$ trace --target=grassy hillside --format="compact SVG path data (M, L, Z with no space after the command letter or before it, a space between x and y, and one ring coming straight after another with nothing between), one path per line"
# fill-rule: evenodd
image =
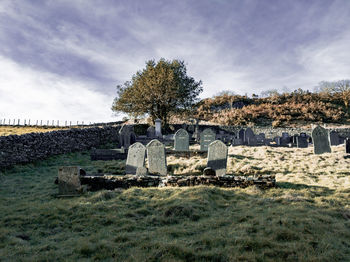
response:
M91 192L76 198L54 198L58 187L53 183L60 165L79 165L91 172L100 169L106 172L118 174L122 172L125 161L91 162L87 152L63 155L1 172L0 179L0 261L87 261L91 260L110 261L350 261L350 162L344 159L343 147L333 147L333 154L313 155L311 148L299 149L239 146L229 149L229 171L244 175L264 173L276 174L277 188L264 191L254 187L243 189L227 189L203 186L182 188L133 188L126 190ZM189 160L168 156L171 173L184 173L199 170L205 165L205 159L200 157Z
M202 100L199 104L195 112L195 116L203 120L224 125L262 125L283 126L289 126L302 125L319 122L322 123L337 123L343 124L349 122L349 110L345 105L340 94L314 93L298 90L291 93L275 94L269 97L261 98L249 98L245 96L233 95L226 94Z

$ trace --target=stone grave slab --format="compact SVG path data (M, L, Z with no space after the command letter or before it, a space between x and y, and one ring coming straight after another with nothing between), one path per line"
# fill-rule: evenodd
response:
M248 143L248 139L251 139L255 137L255 135L252 129L248 127L244 132L244 143L248 144L246 143Z
M147 144L146 148L147 152L148 166L149 173L153 174L157 174L165 176L167 175L167 170L166 157L165 148L163 144L158 140L154 139Z
M207 167L209 167L215 170L216 176L223 176L226 174L227 160L228 148L222 141L218 140L213 141L208 147L208 158Z
M144 167L145 161L146 147L141 143L139 142L135 142L137 143L132 144L129 148L127 157L125 170L126 174L136 174L136 170L140 167Z
M340 143L339 135L336 131L332 130L334 131L329 132L329 137L330 145L332 146L336 146L340 144L339 141Z
M175 138L174 145L174 149L177 151L189 151L189 136L188 132L184 129L180 129L175 133L174 138Z
M203 151L207 151L208 149L209 144L214 141L215 141L216 135L214 131L212 129L208 128L204 130L203 131L200 136L200 150Z
M312 131L312 139L314 147L314 153L316 154L331 153L331 149L329 141L328 133L326 129L318 125Z
M80 179L80 168L76 166L65 166L63 167L59 167L58 174L58 183L59 195L65 196L73 195L77 195L81 194L82 190Z
M308 147L308 143L307 138L306 136L297 136L296 139L297 144L296 142L296 144L298 148L306 148Z

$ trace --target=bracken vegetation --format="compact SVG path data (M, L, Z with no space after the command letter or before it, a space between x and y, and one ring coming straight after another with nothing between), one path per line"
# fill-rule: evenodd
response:
M301 125L309 123L347 123L349 118L349 112L341 93L319 92L314 93L302 90L298 90L291 93L280 94L276 93L264 98L250 98L243 96L225 94L211 98L202 100L197 106L197 110L194 116L204 120L223 125L259 125L286 126L290 126Z
M95 172L99 169L117 175L122 173L126 161L90 161L88 152L67 154L2 171L0 177L0 261L210 261L350 261L350 165L341 146L332 147L333 153L318 155L312 154L312 148L302 149L239 146L229 148L228 171L239 175L276 174L277 187L265 191L254 187L228 189L202 186L179 188L133 188L125 190L90 192L76 198L56 198L57 186L53 183L59 166L78 165L90 172ZM204 156L191 159L168 156L167 160L171 173L178 174L200 170L206 163Z

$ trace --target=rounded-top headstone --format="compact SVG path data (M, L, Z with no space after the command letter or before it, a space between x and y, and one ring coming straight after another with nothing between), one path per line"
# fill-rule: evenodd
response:
M174 149L177 151L188 151L189 149L189 135L187 131L183 129L180 129L175 133L174 138Z
M132 144L129 148L127 157L125 170L126 174L136 174L136 172L137 168L142 167L144 166L145 162L146 147L141 143L139 142L135 142L137 143Z
M320 126L316 126L312 131L312 139L314 147L314 153L316 154L331 153L331 149L329 141L328 133L326 129Z
M147 152L148 166L149 173L153 174L157 174L166 176L167 174L166 156L165 152L165 148L163 144L159 141L155 139L151 141L146 145Z
M200 150L203 151L207 151L208 149L209 144L215 140L216 136L215 132L212 129L208 128L204 130L203 131L200 135Z
M216 171L215 172L217 176L223 176L226 174L227 160L228 149L226 145L221 141L220 140L216 140L210 144L208 148L208 158L207 167L209 167Z

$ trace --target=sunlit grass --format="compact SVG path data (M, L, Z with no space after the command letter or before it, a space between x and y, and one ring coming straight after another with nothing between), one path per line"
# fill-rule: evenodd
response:
M20 135L28 133L39 133L48 132L56 130L60 130L69 129L66 127L67 128L61 127L44 127L18 126L0 126L0 136L16 135Z
M90 161L88 152L63 155L25 165L19 165L10 170L1 172L0 179L0 261L82 261L91 260L114 261L350 261L350 161L343 158L345 152L341 146L332 148L333 154L313 155L312 148L302 149L259 147L253 148L240 146L229 149L228 172L241 175L276 174L277 187L264 191L254 187L228 189L202 186L178 188L133 188L125 190L90 192L75 198L54 198L58 190L54 183L58 167L62 165L79 165L91 173L98 171L121 175L126 161ZM168 156L167 161L172 173L179 174L198 172L207 164L204 157L195 157L190 159Z

